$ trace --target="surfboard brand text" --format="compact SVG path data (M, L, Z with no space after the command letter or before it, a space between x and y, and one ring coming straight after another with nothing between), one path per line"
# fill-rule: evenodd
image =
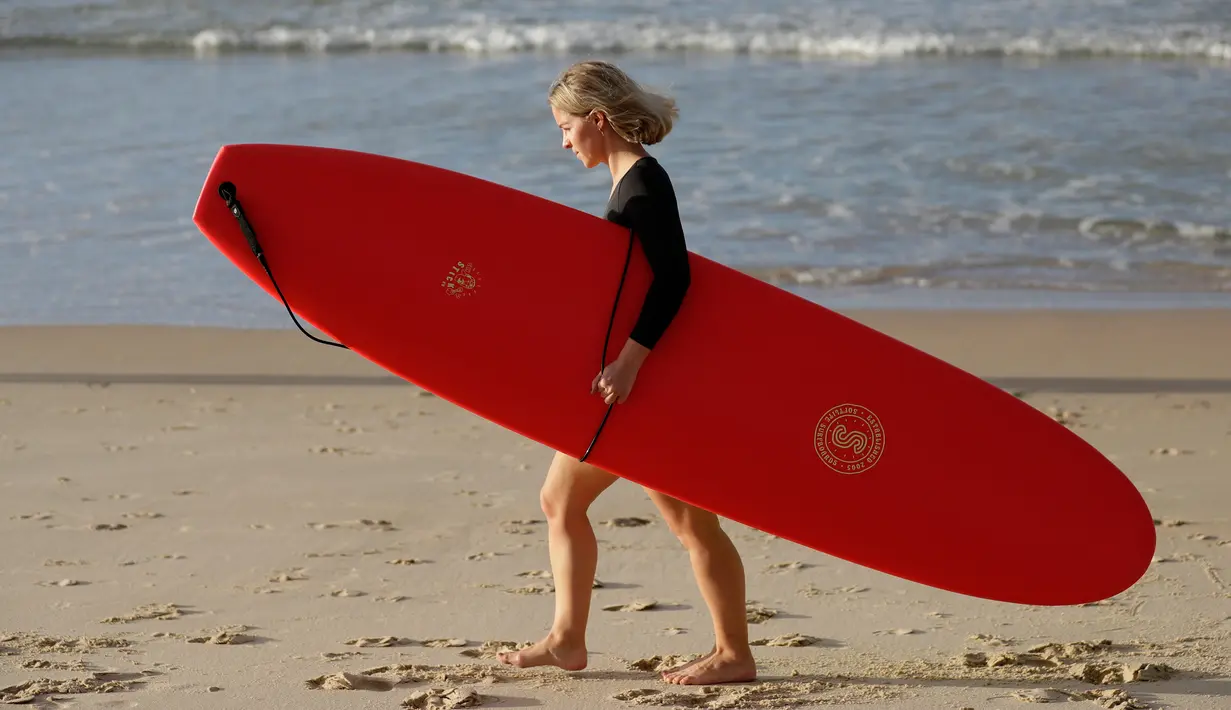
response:
M831 469L841 474L855 474L864 472L875 466L883 454L885 442L885 433L880 419L866 407L856 404L847 403L831 407L819 420L814 432L814 447L821 460Z
M458 261L452 268L441 284L448 295L460 298L473 295L482 279L472 263Z

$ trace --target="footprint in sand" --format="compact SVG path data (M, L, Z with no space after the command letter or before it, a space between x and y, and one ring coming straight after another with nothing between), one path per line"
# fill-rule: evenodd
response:
M537 531L535 527L546 523L545 521L536 519L526 519L524 520L513 520L502 523L502 532L510 534L531 534Z
M38 659L31 659L21 663L20 667L24 669L41 669L50 670L73 671L81 672L90 670L90 665L82 661L63 662Z
M1153 682L1171 679L1178 671L1167 664L1145 663L1105 663L1091 662L1078 664L1071 669L1070 676L1084 682L1103 685L1140 682Z
M804 647L817 645L823 643L822 639L812 636L797 634L790 634L770 638L753 640L749 642L750 645L755 646L788 647Z
M362 597L367 595L367 593L359 590L340 589L331 592L326 596L337 598L341 598Z
M253 627L241 624L227 626L205 632L205 634L186 638L187 643L221 645L235 645L247 643L254 641L255 637L246 633Z
M798 592L807 597L857 594L869 591L869 587L857 586L847 586L838 588L826 589L819 588L814 585L810 585Z
M83 636L69 637L58 637L20 632L5 634L0 634L0 642L9 649L18 651L19 655L35 653L69 653L80 654L102 649L127 649L133 647L133 642L123 638L102 636L98 637Z
M10 519L15 520L21 520L42 521L52 519L54 516L50 513L39 513L22 514L14 516L10 516Z
M1190 455L1194 453L1194 451L1175 448L1173 447L1163 447L1149 450L1149 454L1155 456L1167 456Z
M646 526L651 524L653 520L639 517L618 517L601 522L604 525L610 527L617 527L626 528Z
M415 641L409 638L393 636L384 636L382 637L362 637L346 641L345 645L360 647L385 647L408 646L416 645Z
M980 633L968 637L969 640L982 642L985 645L995 647L1010 646L1015 644L1016 640Z
M131 512L123 513L120 517L131 519L157 519L165 517L163 514L155 512L137 511L139 512Z
M1068 643L1052 642L1034 645L1021 652L1003 652L991 654L980 652L970 652L958 657L957 661L966 667L988 667L1015 666L1039 668L1060 668L1070 662L1110 652L1113 648L1111 641L1104 639L1097 641L1080 641ZM978 635L972 638L993 640L997 637Z
M350 652L324 652L320 654L321 659L329 661L340 660L357 657L361 657L366 655L358 651L352 651Z
M401 703L401 707L414 709L425 708L446 710L454 708L463 708L476 707L486 704L487 697L472 689L452 687L434 687L415 691Z
M530 578L547 579L552 579L553 577L552 573L547 570L533 570L518 573L516 576ZM604 583L596 577L592 583L592 589L604 588Z
M372 455L372 450L358 447L344 447L336 446L318 445L309 448L310 453L323 454L334 454L339 456L356 455Z
M1179 562L1192 562L1201 559L1200 556L1190 553L1181 553L1172 555L1154 556L1150 562L1157 564Z
M702 657L701 654L670 654L666 655L656 655L635 660L626 664L626 669L629 670L656 673L680 666Z
M550 594L555 588L549 585L527 585L522 587L503 589L507 593L521 595L543 595Z
M803 570L815 566L813 565L797 561L791 561L772 564L765 568L764 572L767 574L777 574Z
M698 692L676 692L650 688L640 688L625 691L612 695L612 699L635 705L713 709L722 708L758 708L815 707L835 702L830 698L825 702L810 702L814 694L833 688L834 684L821 681L776 681L771 684L734 685L725 687L709 686L703 688ZM885 700L890 694L882 687L870 687L860 689L856 697L844 698L853 701L872 699Z
M750 602L746 604L746 615L748 624L758 624L776 616L777 610L760 606Z
M269 578L269 582L276 583L283 583L295 581L303 581L309 579L304 573L304 568L296 567L284 572L279 572Z
M140 606L127 615L104 618L100 623L129 623L144 620L170 620L180 618L184 613L185 607L174 603L162 604L155 603Z
M137 679L125 680L105 680L107 674L96 674L90 677L67 679L56 679L42 678L0 689L0 704L23 704L36 702L40 697L89 693L115 693L131 690L134 685L143 684L144 680Z
M1068 410L1055 406L1049 406L1043 409L1055 421L1067 427L1074 428L1083 426L1081 413Z
M659 603L655 600L639 600L621 605L610 605L602 607L602 611L629 612L636 612L650 610L656 608Z
M455 638L449 638L445 639L429 639L421 641L419 645L432 648L455 648L468 646L469 642L465 639Z
M1178 527L1188 525L1189 521L1170 519L1154 519L1153 521L1155 526L1170 527Z
M60 587L83 586L91 583L88 582L67 578L56 581L44 581L36 583L40 586L49 587Z
M338 523L326 523L308 522L307 526L317 530L324 530L341 528L352 529L375 530L386 532L391 532L399 530L389 520L383 520L360 519L352 521L346 521Z
M476 659L496 659L499 652L506 651L517 651L534 645L534 641L524 641L488 640L483 642L476 648L471 648L458 652L463 656Z
M313 689L336 690L364 690L387 691L394 689L395 681L342 671L338 673L322 676L305 681L308 687Z

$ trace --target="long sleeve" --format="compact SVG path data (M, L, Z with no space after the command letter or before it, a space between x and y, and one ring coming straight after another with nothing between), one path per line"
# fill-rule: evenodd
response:
M630 336L635 341L649 349L653 348L676 316L691 283L688 253L677 209L660 196L638 195L630 199L624 209L624 215L641 245L652 273L652 279L644 298L640 313Z

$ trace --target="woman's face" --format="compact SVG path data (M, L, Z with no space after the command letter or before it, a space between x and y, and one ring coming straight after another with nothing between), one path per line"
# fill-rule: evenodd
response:
M563 112L553 106L552 113L563 135L562 146L574 153L586 168L592 168L604 162L607 156L605 135L600 130L601 114L593 114L592 119Z

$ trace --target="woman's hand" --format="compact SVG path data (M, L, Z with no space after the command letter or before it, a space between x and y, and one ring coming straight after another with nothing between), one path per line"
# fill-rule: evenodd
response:
M650 351L630 338L618 357L593 379L590 392L600 394L606 404L626 402L641 366Z
M634 364L617 359L596 376L591 387L591 393L599 393L607 404L622 403L627 400L637 375L638 367Z

